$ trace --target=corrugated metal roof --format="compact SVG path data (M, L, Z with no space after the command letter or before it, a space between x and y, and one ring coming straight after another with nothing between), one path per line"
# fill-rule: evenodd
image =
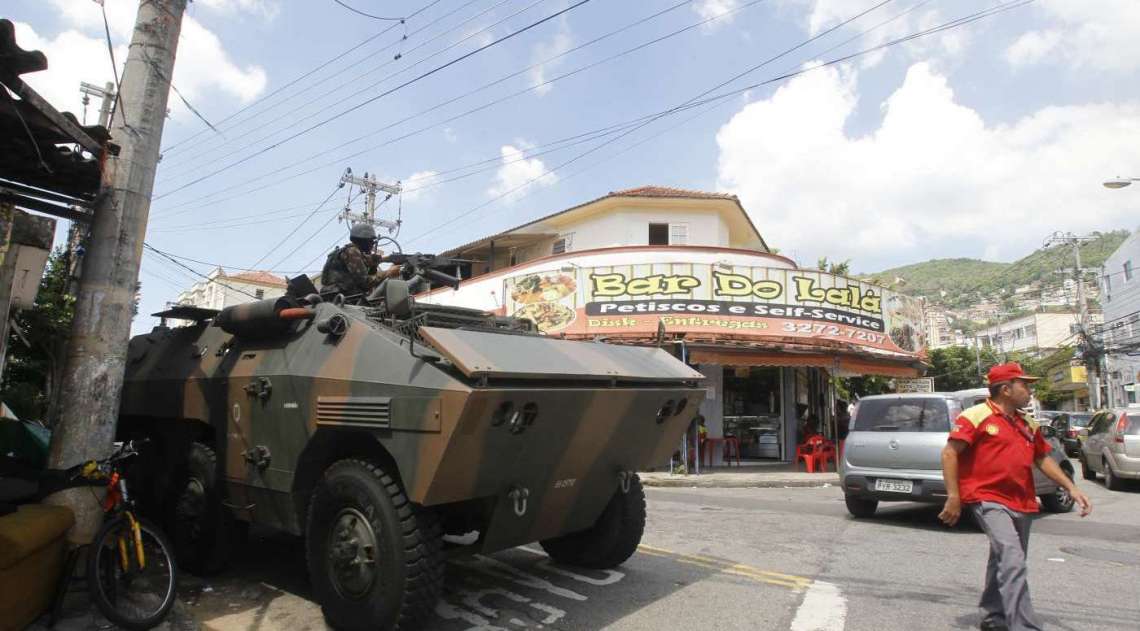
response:
M101 186L101 160L105 152L117 153L118 148L108 143L110 136L106 129L98 126L81 126L73 114L59 112L22 81L20 74L47 69L47 59L41 52L24 50L15 41L14 23L0 18L0 81L6 89L0 89L0 190L0 195L22 207L67 216L71 205L91 206Z

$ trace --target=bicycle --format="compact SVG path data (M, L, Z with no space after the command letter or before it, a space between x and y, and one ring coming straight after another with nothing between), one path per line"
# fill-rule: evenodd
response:
M129 494L121 464L138 454L134 441L122 443L107 459L88 462L68 470L70 479L92 482L106 481L106 495L102 502L105 519L87 551L87 581L91 598L106 618L124 628L134 630L150 629L163 621L174 603L177 578L177 570L171 546L164 534L148 520L135 515L135 505Z

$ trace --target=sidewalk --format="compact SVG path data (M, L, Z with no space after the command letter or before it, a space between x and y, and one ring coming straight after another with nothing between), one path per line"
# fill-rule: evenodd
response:
M744 466L702 468L700 474L678 475L666 471L640 472L639 475L644 486L651 487L701 488L769 488L837 486L839 482L838 474L834 471L807 473L788 463L745 463Z

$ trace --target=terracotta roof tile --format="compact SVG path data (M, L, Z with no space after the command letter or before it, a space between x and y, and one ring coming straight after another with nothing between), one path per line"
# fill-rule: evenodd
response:
M268 272L260 271L254 272L244 272L236 274L226 274L225 276L231 279L275 286L285 287L287 283L284 278L275 275Z
M737 199L735 195L659 186L644 186L612 192L608 196L639 197L713 199L727 199L732 200Z

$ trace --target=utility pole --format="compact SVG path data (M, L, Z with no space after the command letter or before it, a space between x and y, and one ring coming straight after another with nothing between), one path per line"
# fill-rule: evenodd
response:
M114 101L116 96L113 82L108 82L102 87L84 82L80 82L80 91L83 95L82 102L84 106L84 124L86 124L86 106L89 104L91 95L101 98L101 102L99 113L98 125L107 128L110 124L110 120Z
M58 469L90 459L105 457L112 446L123 382L127 348L143 244L170 87L164 78L172 75L186 0L148 0L140 2L111 128L112 137L122 146L120 154L108 158L103 169L103 187L93 215L89 247L83 266L62 382L63 401L60 420L53 434L49 464ZM86 487L59 492L46 501L70 507L77 521L68 538L77 544L91 541L102 513Z
M365 223L386 228L391 233L399 227L399 219L395 222L375 219L376 201L378 191L388 193L384 201L401 192L402 188L399 182L392 184L378 182L374 175L370 176L367 172L361 177L353 176L352 171L349 167L340 180L341 184L349 184L359 186L366 195L366 202L365 211L360 214L352 213L347 205L342 218L352 223Z
M1059 244L1072 246L1075 259L1075 276L1079 314L1079 321L1078 325L1082 338L1090 336L1090 321L1087 301L1084 289L1080 248L1082 244L1096 240L1096 237L1075 235L1074 233L1056 231L1044 241L1043 246L1048 247ZM1094 410L1099 408L1101 404L1100 397L1099 361L1097 361L1092 370L1088 371L1088 386L1091 406Z

